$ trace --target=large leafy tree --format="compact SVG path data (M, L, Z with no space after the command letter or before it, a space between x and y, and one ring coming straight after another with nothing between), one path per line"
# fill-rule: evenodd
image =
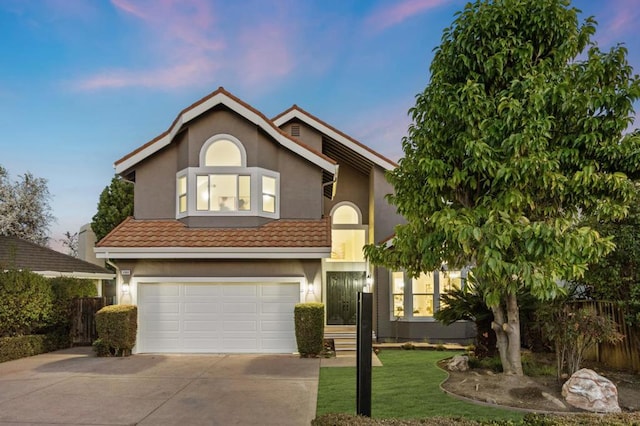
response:
M470 2L445 31L431 65L429 85L416 97L416 105L410 111L413 121L403 145L405 156L388 176L396 192L388 198L408 222L397 227L393 248L368 246L365 253L372 262L392 267L403 267L413 274L439 268L443 262L455 266L472 265L470 279L482 284L485 299L493 314L499 352L505 373L521 375L519 311L517 293L522 288L539 299L551 299L563 291L558 281L582 276L588 264L612 251L614 243L589 226L576 226L582 216L593 216L601 220L626 216L639 163L640 139L635 133L623 135L633 121L633 102L640 97L640 84L626 58L626 50L621 44L604 53L590 40L595 31L595 21L590 17L580 24L577 11L568 0L496 0Z
M133 188L133 184L122 179L115 175L108 186L104 188L100 196L97 208L97 213L93 216L91 226L95 234L98 241L105 237L108 233L129 216L133 215L134 192Z
M49 202L51 197L48 188L46 179L37 177L28 172L21 176L15 181L11 181L7 170L0 166L0 235L9 236L15 236L35 243L44 246L48 245L48 236L50 224L54 219Z

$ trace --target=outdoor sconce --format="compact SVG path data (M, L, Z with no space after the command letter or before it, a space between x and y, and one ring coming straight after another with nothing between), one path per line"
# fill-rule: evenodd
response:
M129 270L121 270L121 274L123 282L122 285L122 293L127 294L129 294L130 290L130 285L129 283L131 275L131 271Z
M363 290L368 293L372 292L371 291L371 288L373 284L373 278L370 276L372 275L367 275L365 283L366 284L364 289Z
M308 283L307 286L307 293L310 294L314 293L314 287L313 283Z

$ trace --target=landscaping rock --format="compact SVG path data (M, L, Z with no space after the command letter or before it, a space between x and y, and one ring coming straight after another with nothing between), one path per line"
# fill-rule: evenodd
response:
M609 380L590 369L581 369L572 375L562 388L562 395L569 404L577 408L593 412L610 413L616 413L621 412L618 402L618 394L616 386Z
M455 371L464 372L469 370L469 366L468 363L469 357L464 355L455 355L448 363L446 368L450 371Z

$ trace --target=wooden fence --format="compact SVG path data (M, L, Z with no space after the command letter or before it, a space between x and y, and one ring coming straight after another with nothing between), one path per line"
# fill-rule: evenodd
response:
M598 301L581 301L574 304L577 306L589 308L594 310L600 315L606 316L612 319L618 326L618 331L624 335L623 341L615 345L606 343L599 344L586 354L586 359L600 362L610 367L627 370L632 370L636 372L640 372L640 332L635 328L631 328L626 322L623 310L614 302Z
M95 315L98 310L105 306L107 300L103 297L86 297L82 298L77 298L73 299L72 329L71 328L72 345L91 345L97 336L95 321Z

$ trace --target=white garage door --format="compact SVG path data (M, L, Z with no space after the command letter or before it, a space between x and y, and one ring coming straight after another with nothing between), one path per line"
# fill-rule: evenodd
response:
M290 353L296 351L294 324L294 307L299 301L299 283L146 283L138 285L138 305L139 311L137 352L188 353Z

